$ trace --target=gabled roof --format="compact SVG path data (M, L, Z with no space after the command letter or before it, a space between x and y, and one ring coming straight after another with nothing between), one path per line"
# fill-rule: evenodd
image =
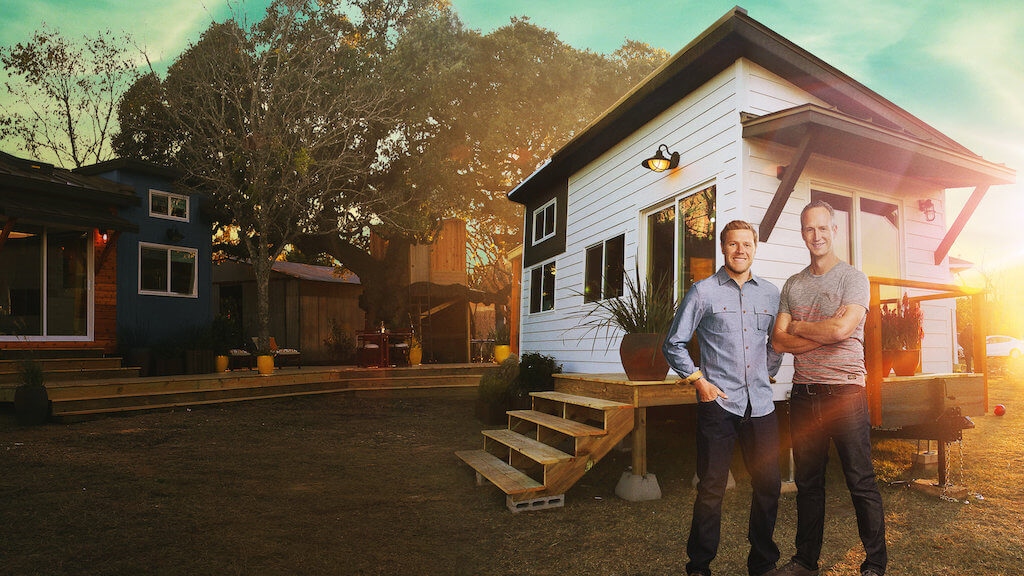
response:
M869 122L881 128L905 133L919 140L970 157L979 157L931 126L750 17L743 8L735 7L662 65L555 153L550 160L509 193L510 200L525 204L534 193L567 178L740 58L746 58L777 74L825 102L844 115Z

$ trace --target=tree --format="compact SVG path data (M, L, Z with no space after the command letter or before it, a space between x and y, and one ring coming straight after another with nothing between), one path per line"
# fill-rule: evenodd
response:
M4 84L11 101L0 109L0 138L13 140L21 150L36 158L54 159L59 165L77 167L106 160L112 156L111 136L116 129L116 105L121 95L137 78L136 64L128 38L105 31L74 44L55 31L43 29L34 34L30 41L0 48L0 59L7 74Z
M260 349L267 349L269 337L269 281L272 263L299 234L319 233L323 225L344 226L370 213L387 214L396 201L387 193L367 189L366 180L376 160L376 142L371 135L392 122L385 92L369 71L354 44L352 25L330 3L301 0L275 0L262 21L250 26L238 18L214 24L172 64L164 81L159 84L162 97L149 99L165 104L168 132L154 136L152 142L168 142L169 155L183 172L183 185L207 197L218 224L237 226L239 243L253 266L256 279ZM138 147L141 140L137 131L122 141ZM321 217L330 209L332 218ZM158 154L162 143L150 152Z

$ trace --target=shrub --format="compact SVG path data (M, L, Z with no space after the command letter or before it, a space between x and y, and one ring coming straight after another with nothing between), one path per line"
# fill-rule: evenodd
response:
M553 357L531 352L522 355L519 367L518 386L520 393L525 394L531 392L553 390L553 375L562 372L562 368Z
M357 344L352 335L343 330L342 326L333 319L330 319L330 334L323 342L332 361L341 364L351 364L355 363L357 351Z
M490 405L503 406L509 405L516 394L520 367L518 358L511 356L498 366L487 369L481 377L478 389L479 399L483 402Z
M38 362L34 360L26 360L21 362L19 368L20 386L29 387L44 387L44 375L42 365Z

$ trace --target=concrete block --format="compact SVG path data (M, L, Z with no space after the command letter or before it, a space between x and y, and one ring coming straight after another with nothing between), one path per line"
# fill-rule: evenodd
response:
M532 499L517 501L513 501L510 495L506 497L506 505L511 512L516 513L527 511L535 511L563 507L564 505L564 494L548 496Z

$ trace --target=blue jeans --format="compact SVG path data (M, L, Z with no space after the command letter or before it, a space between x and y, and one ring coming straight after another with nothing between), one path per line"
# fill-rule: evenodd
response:
M687 548L688 561L686 572L710 575L710 564L717 554L720 537L722 501L725 493L734 444L738 438L746 469L750 472L753 491L749 518L748 539L751 545L747 561L749 575L757 576L774 569L780 556L779 550L773 539L780 489L778 421L775 412L758 418L735 416L713 401L699 403L697 410L697 493Z
M805 386L795 385L791 400L791 423L798 511L795 561L809 569L817 569L822 545L825 510L825 478L830 439L835 445L855 510L859 535L866 553L866 559L861 565L861 571L870 568L883 575L887 564L883 508L871 460L870 425L865 388L855 385L836 385L811 395Z

